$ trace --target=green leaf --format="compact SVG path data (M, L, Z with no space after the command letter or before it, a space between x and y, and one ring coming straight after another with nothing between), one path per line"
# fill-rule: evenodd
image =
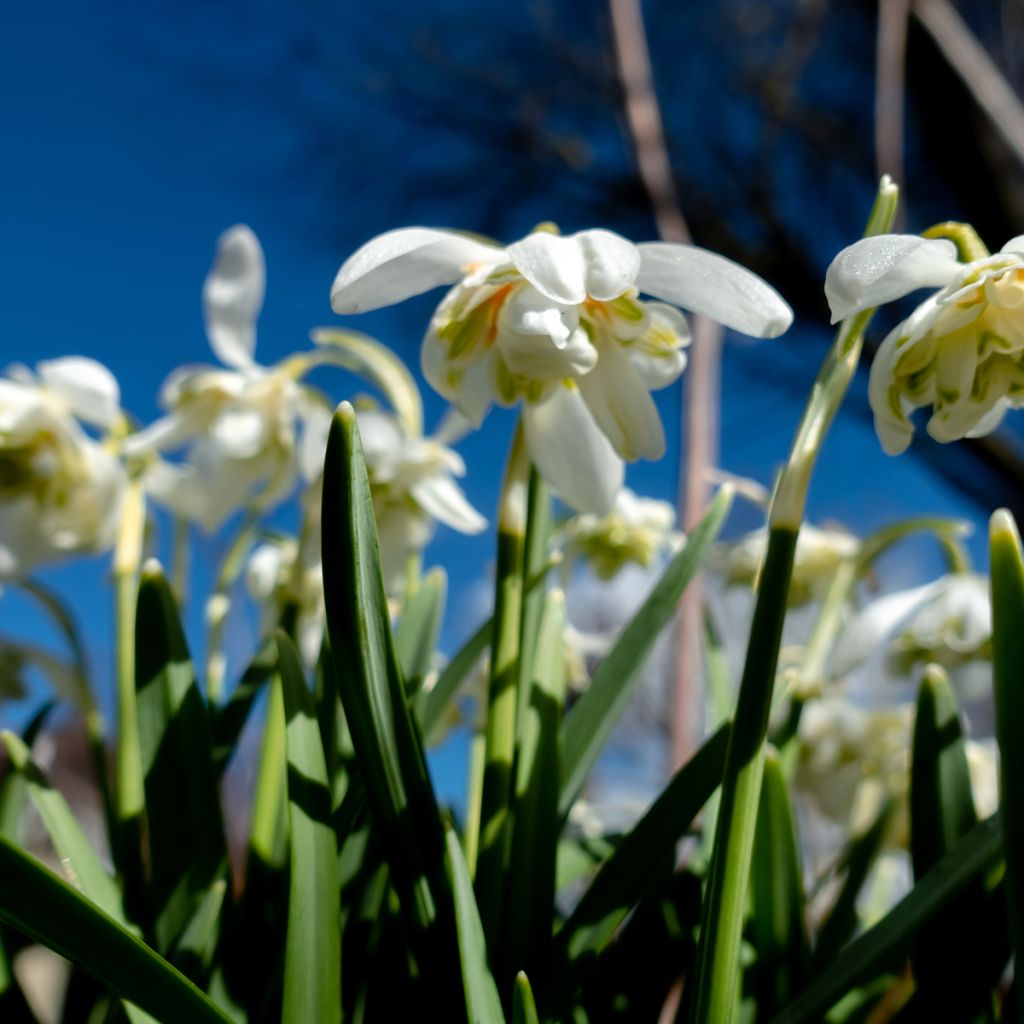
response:
M845 948L828 968L822 973L784 1010L772 1020L772 1024L816 1024L845 993L870 980L880 971L888 970L894 962L908 955L914 936L931 923L956 897L999 863L1002 853L1002 837L998 814L979 824L953 847L880 922Z
M513 1024L539 1024L539 1019L533 993L527 975L521 971L516 975L513 997L513 1012L512 1016Z
M426 573L418 587L402 608L398 627L395 633L395 650L403 676L410 693L417 691L430 670L443 618L447 585L447 578L443 569L435 568Z
M807 971L809 956L804 918L804 904L799 841L784 777L777 753L770 749L767 753L758 813L751 878L751 933L758 960L751 972L759 1013L767 1015L784 1006L801 986Z
M555 892L558 838L561 828L557 802L560 754L560 732L565 696L564 628L565 622L564 596L560 590L553 590L546 596L537 640L528 649L534 652L532 677L520 697L526 706L517 753L512 845L505 882L506 918L502 928L502 944L499 951L502 982L524 968L544 985L542 970L548 965Z
M886 802L872 824L861 834L851 838L841 860L846 872L842 887L818 934L812 961L812 969L815 974L822 972L854 934L858 924L856 905L857 898L882 847L894 808L892 802Z
M727 515L732 503L731 490L722 489L698 526L689 536L684 548L671 562L663 575L594 673L589 687L571 709L563 725L563 770L559 802L560 814L565 817L582 788L632 693L645 659L661 631L674 616L680 596L700 568Z
M624 837L593 880L559 933L558 946L571 960L580 961L592 956L605 945L633 907L646 895L660 865L672 856L676 845L719 784L728 741L728 726L723 726L707 740L690 761L683 765L633 829Z
M446 843L447 863L454 895L459 955L466 1001L467 1020L476 1024L501 1024L504 1020L502 1008L496 985L487 963L487 947L472 884L458 837L450 826L446 826Z
M1000 802L1007 871L1006 884L1009 927L1017 964L1024 964L1024 744L1020 741L1024 731L1024 689L1020 686L1024 673L1024 565L1019 534L1012 516L1004 509L993 514L990 524L990 550L993 632L993 664L997 739L1000 752ZM1024 1020L1024 1000L1018 1000L1021 1005Z
M435 1013L452 1013L461 1003L461 979L452 973L452 956L456 941L451 889L445 870L445 838L418 731L411 716L393 647L390 621L383 587L373 506L354 410L344 402L332 421L326 457L323 496L323 539L324 586L330 642L340 676L340 694L370 805L409 928L411 944L425 980L436 995Z
M290 848L290 885L282 1019L290 1024L341 1021L338 851L331 816L331 793L314 701L304 677L299 655L287 635L279 631L277 637L281 681L287 722L288 796Z
M471 636L450 660L440 674L436 683L426 695L420 719L420 725L425 744L430 746L440 738L449 707L459 688L487 648L493 633L493 620L489 617Z
M206 996L171 965L122 926L29 855L0 836L0 920L79 965L118 996L133 1003L166 1024L204 1024L229 1020Z
M211 730L205 702L197 685L173 594L158 564L151 560L144 566L138 596L136 630L136 686L140 752L145 783L145 804L149 856L148 899L157 947L166 953L172 947L210 886L226 876L227 856L218 790L218 773L213 762Z

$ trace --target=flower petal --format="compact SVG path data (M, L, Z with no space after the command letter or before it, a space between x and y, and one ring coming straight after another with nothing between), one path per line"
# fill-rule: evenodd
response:
M956 259L957 250L953 243L944 239L925 239L919 236L889 234L864 238L842 250L833 261L826 274L825 291L832 313L832 323L836 323L858 312L901 297L923 287L942 287L949 283L963 267Z
M419 506L430 516L464 534L475 534L485 530L488 521L469 504L461 488L447 475L437 474L415 482L410 486L410 494Z
M222 234L218 240L215 262L204 284L203 293L204 316L207 334L214 353L227 366L242 368L252 364L256 341L256 322L263 304L265 287L265 265L263 252L255 233L246 225L236 225Z
M505 259L503 250L452 232L416 227L386 232L365 244L342 265L331 288L331 306L339 314L361 313L399 302L442 285L455 283L480 266L495 266Z
M603 229L594 229L577 233L574 237L583 253L585 272L586 294L599 301L610 301L620 296L634 285L641 266L640 252L635 245L619 235Z
M64 399L73 414L83 421L108 429L114 426L120 414L120 394L117 380L107 368L93 359L77 356L72 356L38 363L37 371L44 386Z
M565 237L543 232L536 232L510 246L507 251L515 269L538 291L547 298L562 305L573 306L582 303L587 296L585 257L581 246L575 237Z
M598 342L598 362L592 371L578 380L581 394L596 421L620 456L629 461L643 458L655 460L661 457L665 450L665 437L658 410L640 376L619 344L614 341Z
M554 493L577 511L602 515L610 510L624 478L624 466L605 435L598 426L577 387L557 386L549 398L540 403L524 403L522 414L526 441L531 460Z
M1024 235L1020 235L1012 238L1003 246L1000 252L1005 253L1009 252L1024 255Z
M635 285L640 291L696 313L705 315L726 327L754 337L775 337L787 330L793 319L792 310L779 294L758 276L731 260L695 246L666 243L646 243L639 246L642 263Z
M869 381L869 403L874 415L875 430L884 451L889 455L899 455L910 445L914 430L913 425L908 417L908 402L901 396L895 374L895 363L900 356L899 345L901 338L906 337L906 323L896 327L885 339L880 346L871 365Z

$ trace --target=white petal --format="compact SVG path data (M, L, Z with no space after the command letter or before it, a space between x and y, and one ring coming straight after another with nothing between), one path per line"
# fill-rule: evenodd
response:
M586 291L589 296L600 301L609 301L620 296L634 285L641 266L640 252L635 245L619 235L606 230L595 229L581 232L573 236L581 248L584 258Z
M332 417L332 411L315 399L304 397L299 407L299 417L303 424L303 428L297 452L298 466L305 481L312 481L319 477L323 470L326 448Z
M213 351L225 365L241 368L252 364L256 340L256 322L263 304L265 285L265 267L263 251L253 231L245 225L236 225L222 234L218 241L215 262L204 284L203 293L204 314L207 333Z
M492 381L492 357L488 355L464 371L455 393L454 400L458 408L474 427L479 428L491 406L494 396Z
M564 305L579 305L586 297L586 273L584 252L575 238L558 236L545 232L536 232L507 248L508 255L516 269L535 289L548 298Z
M531 460L554 493L578 512L602 515L610 510L624 478L624 466L605 435L596 424L578 389L559 386L548 399L541 403L524 403L522 414L526 440Z
M919 236L890 234L864 238L842 250L833 261L826 274L825 291L832 313L832 323L836 323L858 312L904 296L920 288L946 286L963 267L956 259L957 250L953 243L944 239L924 239Z
M549 336L522 333L502 332L499 344L501 353L511 373L533 380L547 381L578 377L589 373L598 361L597 351L584 330L580 329L575 330L563 346L556 346Z
M787 330L793 319L792 310L776 291L755 274L730 260L698 247L667 243L646 243L639 246L642 262L636 284L640 291L710 318L728 328L756 337L775 337Z
M250 555L246 569L246 586L252 596L260 600L266 600L270 598L277 586L284 559L284 550L280 544L268 543L258 546Z
M1002 248L1000 251L1004 253L1010 252L1018 254L1024 255L1024 234L1010 239Z
M503 329L520 334L547 336L558 348L564 348L579 323L579 315L576 306L565 306L553 301L531 286L519 287L503 304L500 313L500 322Z
M871 366L869 380L869 403L873 413L875 429L883 450L889 455L899 455L911 444L914 428L907 414L907 402L897 393L894 375L895 363L900 353L897 347L899 340L906 335L907 323L896 326L885 339L877 351Z
M456 233L423 228L410 228L391 231L376 237L364 245L342 265L331 288L331 306L336 313L347 314L364 312L399 302L442 285L455 283L479 267L496 265L504 260L504 251Z
M470 505L461 489L449 477L439 474L414 482L410 488L410 495L426 513L435 519L465 534L475 534L485 530L488 521Z
M981 437L992 433L999 428L1010 406L1008 401L1004 398L997 401L992 407L964 436L971 438Z
M433 433L431 439L441 445L450 446L458 443L474 429L473 425L459 409L451 405L446 411Z
M582 396L596 421L620 456L630 462L639 458L658 459L665 453L665 439L659 413L639 374L617 342L606 341L600 344L597 365L577 382Z
M258 409L235 406L225 409L211 424L209 430L209 439L231 457L240 459L251 458L259 454L266 444L270 431L266 416Z
M206 429L209 418L205 410L192 410L182 413L172 413L157 420L142 430L125 438L120 446L124 454L131 457L158 451L166 451L180 446Z
M92 359L75 356L38 363L37 371L44 386L64 399L75 416L89 423L108 429L114 426L120 414L120 396L118 382L112 373L103 365Z

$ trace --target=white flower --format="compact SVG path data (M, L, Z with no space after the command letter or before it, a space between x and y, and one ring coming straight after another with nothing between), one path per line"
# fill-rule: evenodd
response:
M38 364L36 376L23 366L12 367L0 382L0 577L21 576L33 567L78 552L96 552L110 547L114 542L125 481L124 470L113 450L85 432L79 420L108 431L120 420L118 384L111 373L99 363L82 357L68 357Z
M861 240L840 253L829 268L825 287L835 322L857 312L903 296L923 287L940 288L884 339L871 368L869 397L880 442L889 455L899 454L909 446L914 430L910 415L916 408L933 408L926 430L939 442L984 435L996 429L1007 409L1024 406L1024 235L1010 240L999 253L966 263L957 262L955 246L950 241L902 235L884 235Z
M296 614L295 635L299 649L307 665L314 666L319 657L323 633L325 613L319 529L306 534L301 543L293 537L274 538L256 547L249 557L245 578L249 593L263 606L264 614L263 632L267 635L280 625L285 612L291 606Z
M246 226L232 227L219 238L216 260L203 288L204 317L211 348L228 369L205 366L185 366L170 375L161 390L160 401L169 414L125 441L125 450L134 456L189 446L188 459L179 465L157 460L146 472L147 491L174 511L212 531L242 504L256 500L265 509L289 495L296 481L296 450L300 470L307 481L320 472L323 450L315 452L302 442L305 436L323 437L329 410L297 381L310 363L293 357L269 368L255 363L256 322L263 302L265 271L262 249L254 233Z
M837 678L846 674L881 648L885 649L891 670L898 675L907 675L916 666L934 662L948 669L991 656L991 610L988 581L984 575L971 572L957 572L925 585L883 596L858 612L843 632L832 659L832 673Z
M565 238L540 230L505 248L446 231L413 228L387 232L364 245L340 269L331 291L332 308L339 314L363 312L400 301L442 285L454 285L436 311L422 346L422 367L427 380L478 427L493 401L509 406L523 399L523 417L530 458L551 488L578 512L607 513L623 480L622 460L657 459L665 452L664 432L650 391L672 383L684 369L689 330L676 305L707 315L729 327L754 336L775 337L789 326L793 314L783 300L757 276L726 259L696 247L661 243L634 245L611 231L589 230ZM664 302L640 302L641 292Z
M487 522L469 503L454 478L465 475L465 466L460 456L443 442L452 436L443 426L436 437L424 437L408 433L398 419L379 409L360 409L357 417L377 523L385 584L389 594L399 590L407 554L424 548L433 535L435 522L440 522L466 534L476 534L486 528Z
M821 529L804 522L799 531L788 598L791 607L798 607L822 596L840 563L856 554L860 545L859 539L853 535L837 529ZM767 530L761 528L718 548L711 561L712 567L724 577L727 586L738 585L755 586L763 564L767 543Z
M610 579L629 561L648 568L660 553L677 551L685 541L683 535L674 529L676 518L673 506L667 502L637 496L632 490L624 487L617 493L612 509L604 516L586 513L571 517L562 532L562 538L569 553L584 556L601 579Z

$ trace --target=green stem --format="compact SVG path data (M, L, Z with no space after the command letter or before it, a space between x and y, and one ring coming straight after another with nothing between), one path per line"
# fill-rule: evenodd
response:
M496 950L501 927L503 884L509 851L510 825L517 724L517 695L519 675L523 548L525 542L528 466L521 422L516 431L504 480L498 524L495 608L487 713L484 727L485 763L480 806L475 888L482 921L489 948Z
M697 953L694 996L690 1004L690 1020L696 1024L729 1024L734 1014L739 986L739 958L741 934L747 902L751 860L778 657L792 567L810 479L820 448L855 372L863 342L863 336L874 310L865 311L843 323L817 377L776 490L769 518L770 529L764 567L760 574L744 669L726 757L710 874L704 900L702 927ZM864 235L881 234L889 229L896 211L897 189L884 177Z

